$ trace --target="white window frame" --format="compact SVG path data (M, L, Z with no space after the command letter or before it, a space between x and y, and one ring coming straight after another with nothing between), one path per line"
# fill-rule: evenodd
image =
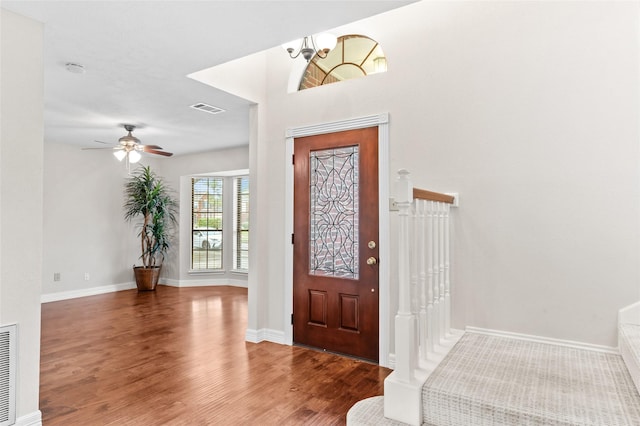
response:
M241 231L239 221L239 205L238 180L243 179L247 180L249 188L247 195L249 196L251 191L249 177L248 175L240 175L232 177L233 195L233 231L232 264L232 272L241 273L248 273L250 265L246 268L239 268L237 263L238 253L241 250L238 246L239 237L238 235ZM251 226L249 222L249 228L247 232L250 237L250 230ZM248 247L246 251L248 256ZM248 264L248 257L247 261Z
M190 218L191 229L190 238L191 242L190 247L190 262L189 273L217 273L225 271L225 257L224 252L225 240L224 236L226 227L225 212L225 206L226 204L225 195L227 191L225 178L220 176L201 175L199 176L190 176L190 183L191 194L190 201ZM220 266L219 268L194 268L194 255L193 232L197 230L194 226L193 220L194 214L193 186L196 179L220 179L222 182L222 210L221 215L222 225L220 231L222 243L220 251L221 255Z

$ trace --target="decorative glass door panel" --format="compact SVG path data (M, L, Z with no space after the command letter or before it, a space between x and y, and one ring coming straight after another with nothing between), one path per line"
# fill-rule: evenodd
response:
M359 245L358 236L359 172L358 168L359 160L358 145L340 148L312 151L309 158L310 208L309 251L310 255L309 270L310 274L354 279L358 279L359 265L358 261Z

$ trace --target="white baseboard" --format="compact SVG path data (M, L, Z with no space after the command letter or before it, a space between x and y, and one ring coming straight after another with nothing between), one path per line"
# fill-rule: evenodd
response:
M247 280L243 280L224 278L218 278L214 279L210 278L204 279L187 280L165 279L161 278L161 284L174 287L192 287L215 286L230 286L248 288Z
M252 329L247 329L245 336L245 340L249 342L255 343L259 343L263 341L267 341L279 344L286 344L285 339L285 334L283 331L270 329L262 329L258 330Z
M132 289L136 289L136 282L130 282L118 284L95 287L84 289L61 292L41 294L41 303L45 303L96 295ZM159 285L163 285L175 287L191 287L214 286L231 286L247 288L247 282L243 280L226 279L188 280L161 279Z
M511 332L473 327L467 326L465 329L466 332L489 335L500 337L522 340L540 343L544 343L580 349L608 353L619 354L618 348L606 346L568 340L545 337Z
M41 296L41 303L45 303L70 299L82 297L91 296L125 290L135 289L136 285L135 282L130 282L118 284L101 286L77 290L43 294Z
M17 418L14 425L19 426L42 426L42 420L41 411L37 411L21 417Z

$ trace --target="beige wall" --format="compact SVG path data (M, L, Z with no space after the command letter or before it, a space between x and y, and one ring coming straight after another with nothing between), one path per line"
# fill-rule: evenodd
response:
M43 29L40 23L0 9L1 29L1 59L0 174L0 324L4 325L14 323L18 325L17 424L35 424L40 421L39 399L40 306L42 267L42 230L43 210L42 206L43 146L43 90L42 43Z

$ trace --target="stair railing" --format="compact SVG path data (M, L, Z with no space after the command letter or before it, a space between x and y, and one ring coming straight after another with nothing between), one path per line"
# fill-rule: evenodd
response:
M455 196L414 188L407 170L400 170L398 174L395 202L398 208L398 311L395 317L395 370L385 381L384 413L386 417L409 424L422 424L421 388L428 375L456 341L451 329L450 251L450 208L455 202Z

